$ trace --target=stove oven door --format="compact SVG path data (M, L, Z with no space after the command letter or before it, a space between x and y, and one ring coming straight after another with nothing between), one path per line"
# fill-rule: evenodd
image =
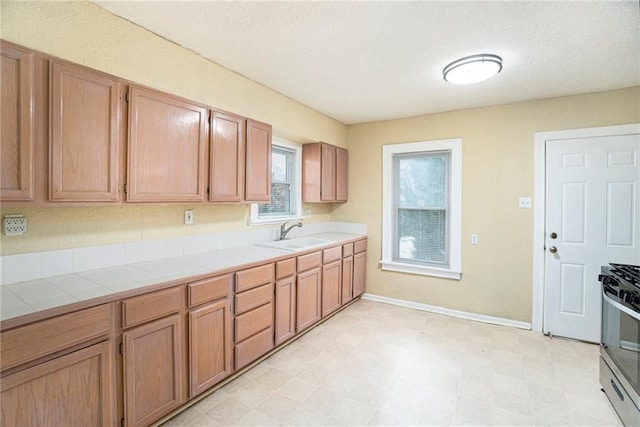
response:
M602 353L603 357L626 391L636 407L640 408L640 392L639 388L640 380L640 313L613 294L609 292L604 288L603 293L602 318Z

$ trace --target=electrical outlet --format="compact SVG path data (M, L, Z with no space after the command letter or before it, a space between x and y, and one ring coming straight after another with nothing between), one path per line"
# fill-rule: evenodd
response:
M194 221L194 215L193 210L185 210L184 213L184 224L187 225L193 225Z
M24 234L27 230L27 220L21 215L5 215L3 218L3 231L6 236L19 235Z
M520 197L519 200L519 208L531 208L532 206L532 201L531 197Z
M312 216L312 212L311 209L306 209L305 212L305 216L306 218L310 218Z
M471 238L470 240L472 245L477 245L479 242L478 235L476 234L471 234Z

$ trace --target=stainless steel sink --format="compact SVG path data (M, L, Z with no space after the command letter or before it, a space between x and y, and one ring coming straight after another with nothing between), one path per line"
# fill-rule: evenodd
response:
M317 238L305 237L299 237L301 238L287 239L283 240L257 244L257 246L261 246L274 248L283 250L292 251L304 250L315 247L326 245L331 243L331 240Z

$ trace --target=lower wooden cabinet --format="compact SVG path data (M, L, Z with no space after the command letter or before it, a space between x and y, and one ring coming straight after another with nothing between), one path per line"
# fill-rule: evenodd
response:
M353 299L353 256L349 256L342 259L342 278L341 287L342 291L341 300L341 304L345 304Z
M54 359L2 378L1 405L1 425L8 426L115 426L115 409L116 391L113 374L114 370L111 341L105 341Z
M224 299L189 312L189 330L190 338L189 342L190 376L190 398L194 397L222 380L232 373L232 348L231 325L231 307L230 300Z
M321 306L322 318L339 308L341 304L341 297L342 291L341 287L342 265L342 260L340 259L323 266L322 271L322 304Z
M182 328L181 315L176 314L132 329L123 333L124 406L126 426L146 426L181 405L184 401L182 387L184 374L182 360L183 349L181 332Z
M286 341L294 336L296 332L295 326L296 322L296 286L295 275L276 281L275 335L275 344L276 346Z
M297 325L296 330L299 332L309 327L321 319L321 271L320 266L298 274L297 279L296 311Z
M366 281L366 256L367 252L366 251L355 254L353 257L353 296L354 298L364 293Z

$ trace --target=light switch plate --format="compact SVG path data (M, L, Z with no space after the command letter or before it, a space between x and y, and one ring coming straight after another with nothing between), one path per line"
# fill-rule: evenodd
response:
M519 208L531 208L532 206L532 198L530 197L520 197L519 200L519 205L518 203Z
M470 240L472 245L477 245L479 242L478 235L476 234L471 234L471 236Z
M193 210L185 210L184 213L184 224L187 225L193 225L194 221L194 217Z

